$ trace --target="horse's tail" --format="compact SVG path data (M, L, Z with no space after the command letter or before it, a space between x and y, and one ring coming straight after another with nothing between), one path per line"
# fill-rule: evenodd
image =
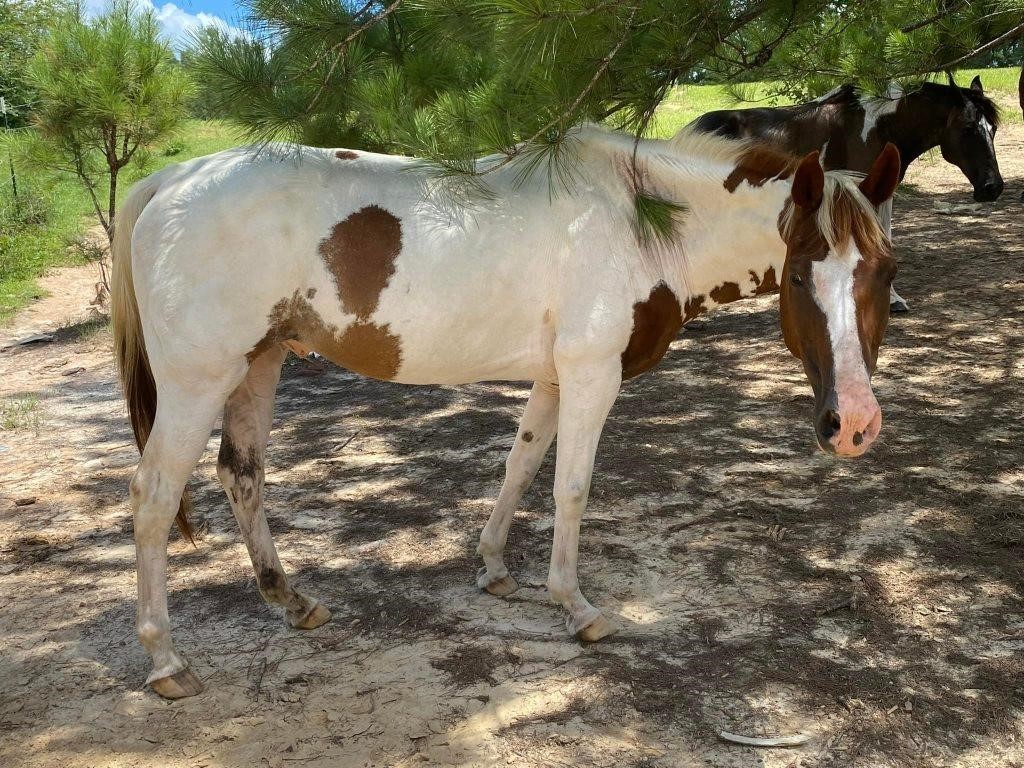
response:
M146 178L135 185L117 214L112 245L111 313L115 355L131 424L140 454L145 446L151 431L157 407L157 391L145 345L133 279L132 256L132 234L139 216L158 190L161 182L159 173ZM188 517L190 503L187 490L180 500L176 521L184 537L195 543Z

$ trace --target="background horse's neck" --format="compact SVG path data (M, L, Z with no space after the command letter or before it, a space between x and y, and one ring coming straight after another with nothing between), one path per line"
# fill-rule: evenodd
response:
M893 111L878 118L875 131L875 142L879 150L888 142L895 144L900 151L901 163L901 180L905 174L910 163L924 153L940 144L942 131L948 120L953 107L949 104L941 103L926 92L916 91L900 98Z

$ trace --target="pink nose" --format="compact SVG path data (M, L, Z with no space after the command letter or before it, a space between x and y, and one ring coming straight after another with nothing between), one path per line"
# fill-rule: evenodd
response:
M856 457L864 454L879 435L882 422L882 415L880 407L873 399L862 408L855 409L843 414L832 411L828 412L832 419L833 434L828 440L829 448L839 456Z

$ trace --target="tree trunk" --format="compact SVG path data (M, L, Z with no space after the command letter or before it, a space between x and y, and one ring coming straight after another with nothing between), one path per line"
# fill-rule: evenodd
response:
M115 225L116 203L116 196L118 168L114 166L110 166L110 177L107 226L106 231L110 245L112 246Z

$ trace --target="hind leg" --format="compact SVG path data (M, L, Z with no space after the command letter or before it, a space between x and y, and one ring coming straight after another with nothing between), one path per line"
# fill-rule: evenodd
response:
M160 386L158 404L153 426L137 470L130 483L130 498L134 514L134 528L137 553L138 601L137 631L141 642L152 658L153 669L146 682L165 698L179 698L196 694L202 690L201 683L175 649L170 633L166 586L168 534L188 479L204 450L217 414L223 403L224 395L215 389L205 392L171 386Z
M274 397L286 351L277 345L253 361L245 378L228 398L224 411L223 432L218 462L218 475L227 493L232 510L241 530L256 576L260 592L267 601L282 606L291 626L302 629L312 629L326 623L331 614L323 605L292 588L280 562L267 522L263 507L264 485L264 457L273 417Z
M483 557L484 565L478 573L478 586L494 595L507 596L519 587L504 565L503 554L514 512L523 494L529 487L540 466L557 430L559 395L558 386L537 381L533 387L512 448L506 461L506 475L495 506L481 534L477 552Z

